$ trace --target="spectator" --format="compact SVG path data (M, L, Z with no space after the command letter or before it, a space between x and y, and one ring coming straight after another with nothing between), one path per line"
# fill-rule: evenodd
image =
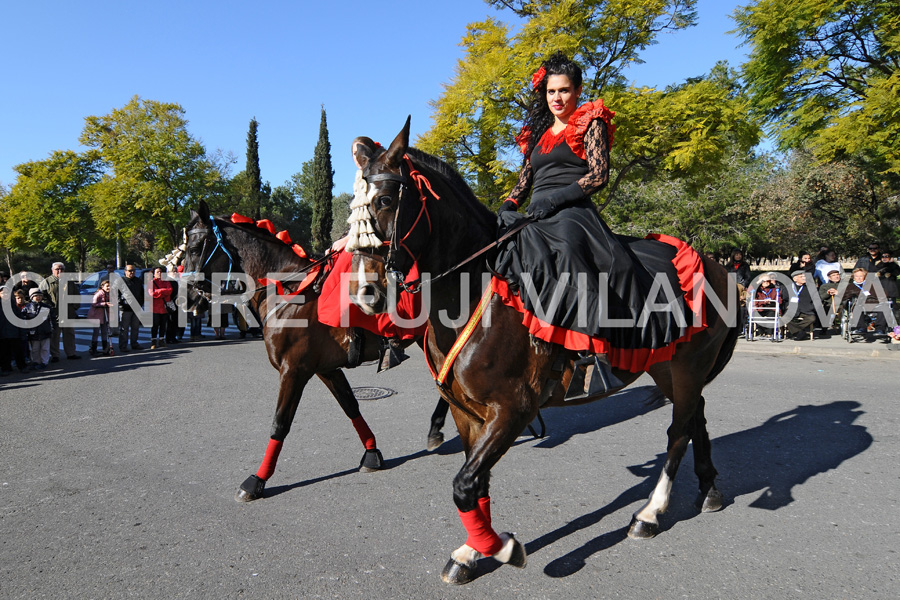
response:
M178 270L171 274L174 276L173 280L168 282L172 285L171 304L167 303L168 311L168 321L166 329L165 341L169 344L176 344L182 342L184 331L184 327L179 327L179 317L183 311L181 309L175 301L178 296L180 273Z
M136 270L134 264L126 264L120 292L122 299L120 303L121 309L121 318L119 324L119 351L127 354L129 345L132 351L142 349L138 341L140 327L141 323L130 302L143 306L145 297L143 282L136 277Z
M0 286L0 328L0 376L8 376L12 371L12 362L14 358L17 368L22 372L26 372L26 360L22 343L22 339L25 334L25 330L21 329L10 320L8 313L15 318L23 318L22 313L17 307L8 287Z
M202 331L203 322L205 315L205 311L203 307L206 303L202 301L198 301L194 305L193 309L188 312L188 316L190 329L190 341L196 341L204 337Z
M785 296L784 292L777 283L775 274L770 272L760 277L757 288L754 294L754 298L759 316L766 318L773 318L776 314L776 308L780 308L779 314L783 314L785 300ZM760 327L771 330L771 326L760 323Z
M841 312L841 306L840 299L837 295L841 280L841 270L832 268L826 275L827 281L819 287L819 296L830 317L829 323L833 324L835 317L840 316Z
M863 334L870 330L876 335L884 335L887 328L887 322L884 312L875 308L887 299L874 286L867 290L865 286L868 272L862 267L853 269L853 281L847 287L842 298L842 303L849 300L862 301L863 305L862 312L863 316L872 319L872 323L869 327L862 323L856 323L852 333ZM852 317L855 310L850 313Z
M30 322L27 331L31 360L31 370L45 369L50 364L50 340L53 330L50 306L43 302L43 292L38 287L30 289L30 302L26 304L23 313L24 318Z
M812 276L815 270L815 266L811 258L811 254L808 252L800 252L798 256L798 260L792 263L787 272L792 273L798 270L802 270L806 272L808 277Z
M30 290L39 286L36 282L30 280L26 271L23 271L19 273L20 281L13 286L13 292L20 291L24 291L26 299L29 298Z
M20 370L24 372L30 362L30 349L27 337L27 330L23 328L19 328L18 345L24 360L20 363L17 358L17 364L21 364ZM29 300L25 292L21 288L13 293L14 315L19 318L24 320L25 316L24 312Z
M880 246L878 242L873 242L868 245L868 254L860 257L854 266L854 270L860 268L864 268L868 272L873 273L877 271L877 265L880 261L881 255Z
M900 277L900 266L892 258L892 253L888 250L882 250L881 255L881 259L876 265L876 274L885 292L886 298L896 300L900 295L900 286L898 286L898 277Z
M749 265L744 260L744 255L740 249L735 249L732 253L731 258L725 267L728 272L742 288L742 292L750 285L751 278Z
M151 349L155 349L158 347L166 347L166 331L168 320L168 313L167 304L172 303L172 292L173 290L171 282L162 279L162 274L163 270L160 266L153 269L153 278L150 283L150 293L152 300L153 324L151 330Z
M815 279L818 284L823 284L829 282L828 273L833 270L837 270L841 275L843 272L843 268L841 264L837 259L835 251L831 249L827 249L815 263Z
M792 305L796 305L797 311L792 319L786 324L789 334L793 336L796 341L801 341L807 338L805 331L816 322L815 307L810 288L806 281L807 273L803 270L795 270L791 274L793 280L791 297L789 301Z
M51 268L51 273L39 286L44 293L44 303L49 306L51 310L53 330L50 339L50 348L51 362L55 363L60 360L60 339L62 339L63 348L68 359L80 359L76 352L75 331L73 327L61 327L59 311L60 297L59 288L60 278L65 269L64 262L54 262ZM78 293L77 284L70 280L67 284L67 295L75 297ZM67 313L67 318L76 318L74 312L70 309Z
M5 285L9 278L9 275L4 271L0 271L0 286L1 286Z
M89 353L93 356L98 355L98 336L101 340L102 344L102 354L107 355L112 355L109 336L110 283L108 279L103 279L100 283L98 291L93 296L92 303L87 316L90 319L97 319L99 322L99 326L94 328Z

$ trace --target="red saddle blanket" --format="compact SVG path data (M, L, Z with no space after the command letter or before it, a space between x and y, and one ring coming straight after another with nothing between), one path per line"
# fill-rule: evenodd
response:
M427 325L427 314L422 313L421 294L410 294L404 291L398 295L396 312L374 315L367 315L357 306L351 302L348 287L351 269L352 253L342 251L335 255L335 262L323 285L318 304L318 316L321 323L335 327L360 327L384 337L399 338L405 340L424 335ZM418 278L418 273L415 265L407 277Z

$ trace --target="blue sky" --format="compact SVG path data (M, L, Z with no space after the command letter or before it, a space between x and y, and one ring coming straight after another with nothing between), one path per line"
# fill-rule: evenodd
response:
M335 175L335 193L351 192L354 169L348 150L353 138L363 134L388 144L411 114L413 137L430 129L430 101L439 97L463 51L459 45L467 24L491 16L509 22L513 15L496 11L481 0L403 0L375 2L348 0L247 3L228 0L129 2L34 0L6 3L2 10L3 34L0 38L3 90L0 94L0 183L10 186L15 180L14 164L46 158L53 150L81 149L77 141L87 115L103 115L126 104L132 96L179 104L185 109L191 134L202 141L209 151L232 151L238 160L231 173L243 170L249 119L258 119L262 178L275 186L286 182L313 154L318 135L321 104L326 109ZM633 66L627 74L637 85L662 86L702 74L723 58L736 67L745 59L746 48L738 48L739 39L726 33L735 26L728 16L739 3L731 0L699 0L699 26L683 32L661 36L660 42L641 55L646 64Z

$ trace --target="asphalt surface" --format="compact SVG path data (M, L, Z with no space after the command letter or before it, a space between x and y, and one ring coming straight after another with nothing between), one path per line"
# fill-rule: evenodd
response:
M259 340L237 340L232 328L229 338L118 356L62 362L41 373L0 378L0 598L486 598L895 598L898 588L900 478L897 394L900 355L883 344L849 344L839 339L781 343L741 341L731 365L705 392L713 455L727 506L719 513L700 515L694 505L696 485L690 451L683 463L658 538L638 542L625 537L631 515L651 492L661 467L670 409L645 406L651 381L645 376L623 393L585 407L544 410L549 436L539 441L524 434L493 471L493 521L498 530L515 531L530 555L522 571L484 559L478 580L459 588L441 583L439 575L452 550L466 539L451 498L451 482L463 459L453 424L446 425L447 442L433 454L424 450L427 423L437 397L420 352L397 368L377 376L370 364L348 372L353 387L378 387L397 392L389 397L360 403L389 467L375 474L356 471L363 449L352 427L319 381L309 384L264 499L241 505L232 498L242 480L257 469L267 443L278 382Z

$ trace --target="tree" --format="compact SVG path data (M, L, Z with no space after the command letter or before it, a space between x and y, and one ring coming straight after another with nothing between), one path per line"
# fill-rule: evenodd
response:
M2 199L5 216L4 244L10 251L38 248L77 264L84 271L87 255L91 250L110 251L114 247L111 241L105 241L97 233L91 209L98 183L102 175L102 165L98 151L89 151L81 154L70 151L55 151L48 159L20 164L15 167L18 177L10 193Z
M130 236L139 228L147 229L159 237L165 237L170 248L181 242L181 227L189 220L189 211L202 199L212 199L223 190L227 182L224 174L213 158L208 156L202 144L189 134L183 108L179 105L142 99L136 96L126 105L102 117L88 116L80 138L81 144L98 150L107 168L107 173L98 186L92 205L95 221L100 231L109 235L118 227L124 236Z
M462 44L467 54L458 64L455 77L435 103L434 127L417 141L420 148L440 156L458 168L482 202L496 205L512 187L522 158L513 142L527 107L531 76L547 55L559 49L584 66L584 98L596 98L601 92L607 105L616 111L616 144L611 155L612 179L604 194L608 198L626 178L641 179L660 168L679 174L706 172L710 178L722 168L735 141L747 150L758 141L759 130L747 117L747 102L742 98L733 72L721 64L710 75L662 91L626 87L622 73L628 64L640 61L639 52L655 43L658 33L683 29L695 24L694 0L595 0L590 2L571 0L490 0L492 5L508 8L525 20L519 32L512 36L509 27L492 19L469 25Z
M852 155L867 156L883 172L900 173L900 3L892 0L756 0L735 12L738 31L752 48L749 60L743 67L755 111L767 121L782 150L808 147L819 159L828 160Z
M314 153L310 185L308 190L310 202L313 208L313 217L311 235L312 251L320 253L326 251L331 244L332 212L332 191L334 186L333 179L334 172L332 168L325 110L322 106L319 137Z
M248 191L248 200L250 205L255 207L253 214L257 220L262 219L261 214L262 204L260 192L262 186L258 152L259 148L257 134L258 123L254 117L250 122L247 138L246 169L245 169Z
M331 234L332 241L336 241L348 233L349 227L347 220L350 215L350 205L354 195L344 192L334 198L332 209L332 216L333 220Z

